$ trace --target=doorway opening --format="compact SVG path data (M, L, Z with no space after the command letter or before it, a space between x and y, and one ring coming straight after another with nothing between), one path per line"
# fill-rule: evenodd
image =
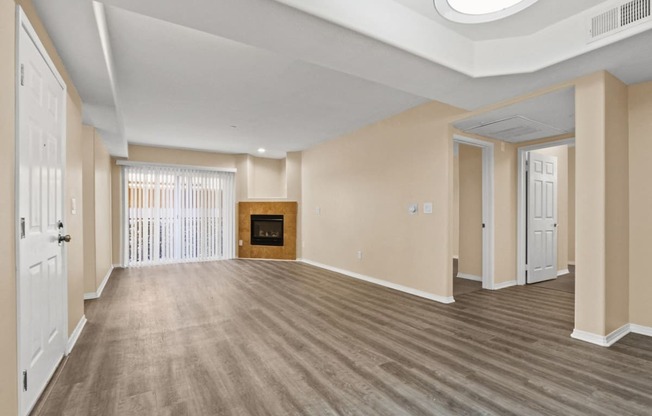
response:
M494 202L494 183L493 179L494 165L494 143L456 135L453 138L458 166L454 170L458 172L458 176L453 180L459 185L456 196L458 201L454 223L456 240L453 245L459 248L453 261L453 295L460 294L482 289L494 289L494 283L494 216L493 212Z

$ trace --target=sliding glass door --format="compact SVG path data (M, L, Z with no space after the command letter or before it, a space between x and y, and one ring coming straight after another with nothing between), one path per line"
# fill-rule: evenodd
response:
M126 222L124 237L124 254L128 266L136 266L198 261L206 261L233 258L235 254L235 174L231 172L191 169L169 166L129 165L123 167L124 171L125 210Z

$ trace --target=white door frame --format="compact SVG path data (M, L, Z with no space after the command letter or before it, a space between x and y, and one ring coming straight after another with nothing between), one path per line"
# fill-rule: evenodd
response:
M525 182L526 162L526 153L540 149L562 146L564 145L571 146L575 146L575 138L571 138L561 140L522 147L518 149L517 162L517 167L518 171L517 176L517 266L517 285L526 285L526 234L526 223L527 217L525 212L526 200L526 186Z
M21 304L20 263L20 225L18 219L20 195L21 190L19 184L20 176L20 139L21 135L20 124L20 104L21 60L20 39L27 34L40 53L56 79L63 89L63 104L62 109L64 116L64 121L62 125L62 145L61 149L62 167L62 212L65 216L66 186L66 117L67 111L66 106L67 86L47 52L21 6L16 5L16 67L15 71L16 75L15 84L16 88L15 101L16 110L15 115L15 200L16 224L15 233L16 255L16 292L17 300L16 304L17 322L16 330L17 340L17 375L16 379L18 387L18 407L19 415L25 415L32 410L23 408L22 397L22 350L20 329L21 325ZM68 291L67 248L64 244L62 257L63 283L62 292L62 320L61 327L67 340L68 336ZM65 349L64 354L70 352ZM42 394L42 390L38 395Z
M494 277L495 264L494 251L494 144L491 142L467 137L456 134L452 136L454 143L478 147L482 149L482 197L483 204L482 211L482 220L485 227L483 230L483 258L482 285L483 289L495 290Z

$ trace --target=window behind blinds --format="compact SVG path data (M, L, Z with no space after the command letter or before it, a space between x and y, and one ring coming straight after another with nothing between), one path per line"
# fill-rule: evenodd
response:
M125 235L125 254L129 266L152 265L158 264L225 259L233 258L235 254L235 174L231 172L204 171L173 167L145 166L124 166L125 193L127 224Z

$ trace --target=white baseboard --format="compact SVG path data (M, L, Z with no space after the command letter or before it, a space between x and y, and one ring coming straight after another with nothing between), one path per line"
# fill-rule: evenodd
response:
M591 343L596 345L605 347L609 347L616 343L619 340L631 332L631 324L626 324L621 327L617 329L609 334L605 336L600 335L581 330L575 329L571 335L572 338Z
M481 282L483 281L482 277L474 275L463 273L458 273L457 276L459 278L475 281Z
M570 272L569 269L564 269L562 270L558 270L557 275L557 276L561 276L567 274L571 273Z
M445 304L449 304L454 302L453 296L447 297L433 294L383 280L342 269L320 263L306 259L300 259L301 262L338 273L360 280L386 287L406 293Z
M517 280L512 280L508 281L499 283L492 285L494 286L488 289L490 290L499 290L518 285L517 284Z
M96 292L89 292L84 294L84 300L89 300L96 299L100 298L103 291L114 269L114 266L111 266L111 267L106 274L98 288Z
M652 327L648 327L636 324L630 324L630 332L642 335L644 335L652 337Z
M87 322L87 318L83 314L75 329L72 334L71 334L67 343L66 350L66 355L69 355L73 349L83 330Z

